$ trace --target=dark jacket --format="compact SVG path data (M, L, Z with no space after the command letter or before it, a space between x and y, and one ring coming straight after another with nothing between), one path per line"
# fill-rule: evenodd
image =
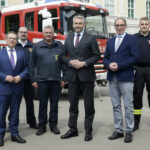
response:
M134 65L137 61L139 54L138 44L136 38L128 34L126 34L117 52L115 52L115 42L116 36L110 39L107 43L105 55L103 61L104 59L104 64L105 66L108 70L107 79L110 80L112 79L113 75L120 81L133 81L134 79ZM118 70L114 72L109 69L109 64L113 62L116 62L118 65Z
M16 45L17 48L18 46L18 48L23 50L25 54L26 59L28 67L29 67L29 63L32 50L34 45L31 41L27 40L27 42L25 46L23 47L21 43L18 42ZM28 79L30 78L28 73L28 76L25 78Z
M149 34L147 36L143 36L140 32L138 33L137 33L134 35L137 40L138 40L139 52L139 58L136 65L139 66L150 66L150 31Z
M26 59L29 66L30 56L34 45L31 41L27 40L27 42L25 46L23 47L21 43L18 42L16 45L16 47L20 48L21 49L25 52Z
M70 82L74 82L77 78L78 77L80 81L86 82L91 81L93 82L94 81L96 77L94 67L94 65L100 57L100 53L99 51L98 44L95 37L92 35L85 32L84 31L83 35L82 39L81 39L77 48L74 47L74 34L68 36L66 40L63 48L63 52L61 57L63 62L68 66L65 73L64 80ZM80 69L76 69L68 65L70 60L75 60L73 59L77 59L81 61L85 61L87 65Z
M41 81L60 81L61 79L62 62L61 61L60 56L62 52L62 46L61 42L55 40L49 45L44 41L46 40L42 40L42 41L36 44L33 48L31 55L29 69L30 67L30 77L32 82ZM35 71L35 67L36 69L36 74Z

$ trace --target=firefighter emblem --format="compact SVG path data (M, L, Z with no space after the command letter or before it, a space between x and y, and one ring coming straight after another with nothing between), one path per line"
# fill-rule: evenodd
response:
M29 51L32 52L32 48L29 48Z

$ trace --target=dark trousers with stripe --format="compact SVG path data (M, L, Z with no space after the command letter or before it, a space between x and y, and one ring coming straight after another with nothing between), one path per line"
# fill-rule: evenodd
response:
M135 75L134 90L134 94L133 92L134 100L134 109L142 109L143 105L143 100L142 102L143 95L143 91L146 84L147 95L149 106L150 108L150 67L138 67L137 66Z
M143 105L143 100L142 102L143 96L143 91L146 84L147 95L149 107L150 107L150 66L143 66L141 67L136 67L135 77L134 88L133 96L134 98L133 105L134 103L134 111L135 123L135 127L136 125L138 126L140 122L141 114L142 114L141 112Z

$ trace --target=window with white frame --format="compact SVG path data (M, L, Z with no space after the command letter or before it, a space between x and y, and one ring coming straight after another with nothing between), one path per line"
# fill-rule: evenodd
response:
M24 3L28 3L33 2L33 0L24 0Z
M128 0L128 17L130 18L134 18L134 0Z
M147 0L146 3L146 15L149 19L150 17L150 0Z
M105 0L105 8L108 9L110 16L114 16L114 0Z
M5 0L1 0L0 3L1 1L0 5L1 4L0 6L5 6L6 4Z

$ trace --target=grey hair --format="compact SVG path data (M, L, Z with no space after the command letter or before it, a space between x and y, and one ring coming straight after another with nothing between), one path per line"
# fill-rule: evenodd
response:
M25 28L27 31L28 33L28 31L27 27L23 26L21 26L20 28L19 26L18 32L23 28Z
M54 27L50 25L46 25L46 27L45 25L43 31L48 28L48 29L51 28L54 33Z
M16 35L17 38L17 33L13 31L9 31L6 35L7 39L9 34L13 34Z
M114 24L115 26L116 21L121 20L126 24L124 25L127 25L126 21L123 17L119 17L115 19Z
M77 15L73 17L73 24L75 20L76 19L82 19L84 24L85 24L85 18L81 15Z

